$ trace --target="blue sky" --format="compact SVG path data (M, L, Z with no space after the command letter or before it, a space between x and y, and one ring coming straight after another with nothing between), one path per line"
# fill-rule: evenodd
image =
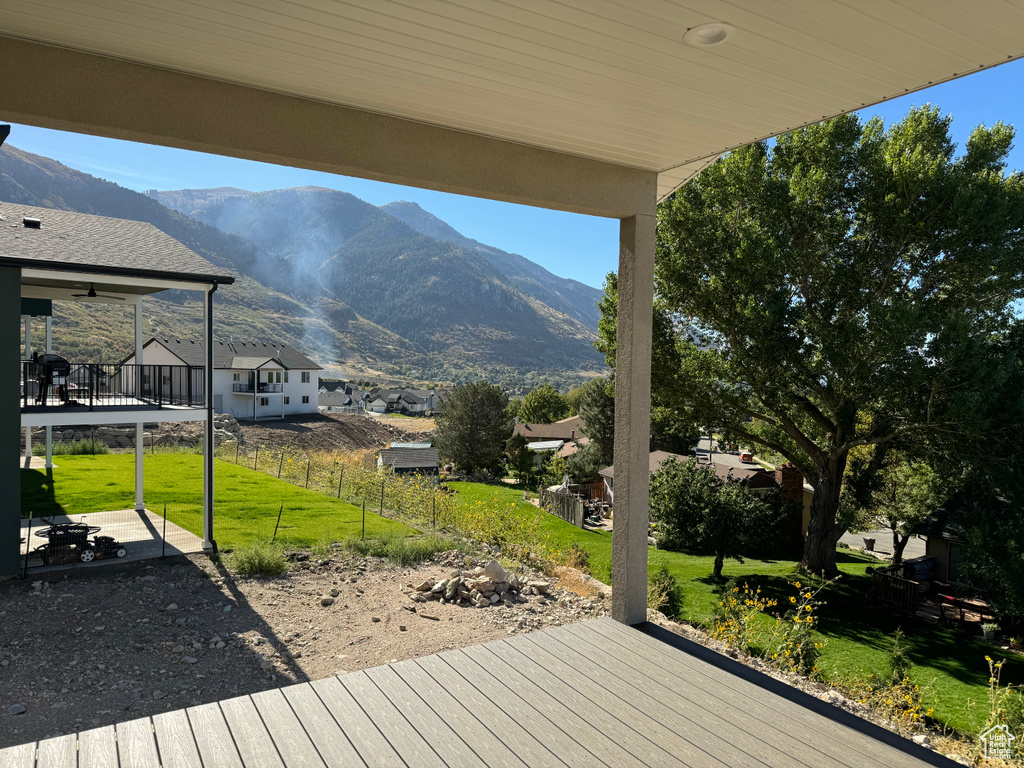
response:
M69 166L135 190L198 188L230 186L256 191L307 185L322 186L347 191L377 206L397 200L414 201L468 237L525 256L556 273L600 288L606 273L617 268L618 225L616 221L495 202L323 173L167 148L15 125L7 143L57 160ZM1024 61L1016 61L864 110L862 116L882 115L887 124L903 117L911 106L931 102L953 116L953 136L961 147L975 125L1002 121L1024 127ZM1010 169L1024 169L1024 136L1020 136L1010 157Z

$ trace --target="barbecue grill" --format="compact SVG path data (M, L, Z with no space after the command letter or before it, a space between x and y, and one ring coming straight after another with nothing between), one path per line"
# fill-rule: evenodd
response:
M34 550L41 558L44 565L58 565L79 562L88 563L98 559L121 558L127 556L127 549L112 537L96 535L102 528L84 523L57 523L35 532L35 536L49 540Z

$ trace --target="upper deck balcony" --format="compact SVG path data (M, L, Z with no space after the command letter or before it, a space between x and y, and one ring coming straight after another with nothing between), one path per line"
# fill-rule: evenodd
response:
M136 410L189 407L201 409L205 404L204 369L172 365L107 364L86 362L73 363L53 355L46 355L38 362L29 360L21 362L21 413L34 413L59 411Z

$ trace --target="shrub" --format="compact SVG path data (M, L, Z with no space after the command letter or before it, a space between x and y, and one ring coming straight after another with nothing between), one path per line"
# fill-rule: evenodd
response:
M909 677L911 664L907 654L903 631L898 627L892 637L891 644L888 651L889 681L890 685L897 685Z
M735 580L730 580L722 589L718 606L712 618L709 633L713 638L746 653L751 653L759 643L764 626L758 620L758 615L777 605L776 599L763 597L761 587L751 588L746 582L741 588Z
M279 547L267 542L256 542L239 548L233 553L231 560L232 569L239 575L248 576L276 576L288 570L288 563Z
M66 441L60 440L52 443L52 455L89 455L108 454L111 450L105 442L85 439ZM33 455L45 455L45 441L38 441L33 444Z
M590 557L588 551L575 542L572 542L565 554L565 563L568 567L573 568L585 573L590 573Z
M648 608L661 612L671 619L678 619L681 615L683 604L683 592L676 579L664 565L649 578L647 601Z
M818 672L817 663L825 640L815 638L812 630L817 618L814 613L823 603L817 599L817 595L828 582L824 583L813 592L799 581L791 583L797 589L797 594L789 598L792 608L782 617L776 619L776 649L771 655L772 661L781 669L810 677L815 676Z
M400 566L407 566L417 564L431 558L440 552L454 549L465 550L464 545L441 536L433 535L416 537L397 535L391 535L365 539L351 539L344 543L350 551L360 556L382 557Z

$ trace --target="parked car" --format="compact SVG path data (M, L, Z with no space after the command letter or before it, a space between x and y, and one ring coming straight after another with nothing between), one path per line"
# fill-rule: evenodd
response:
M739 458L740 462L747 463L754 463L754 460L752 452L746 450L742 450L739 454Z

